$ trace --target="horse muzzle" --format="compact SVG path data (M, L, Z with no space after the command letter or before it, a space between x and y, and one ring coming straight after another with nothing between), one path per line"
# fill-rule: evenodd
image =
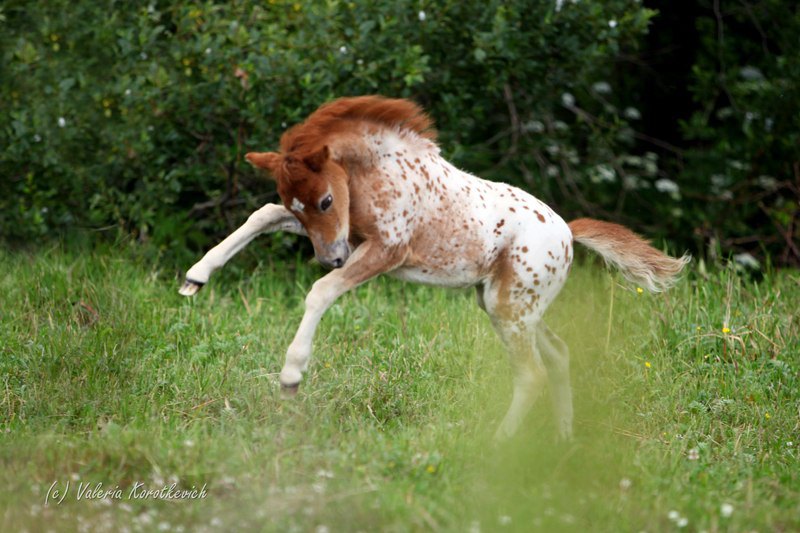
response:
M316 257L320 264L329 269L341 268L346 262L350 254L350 247L347 240L342 239L329 244L325 244L316 248Z

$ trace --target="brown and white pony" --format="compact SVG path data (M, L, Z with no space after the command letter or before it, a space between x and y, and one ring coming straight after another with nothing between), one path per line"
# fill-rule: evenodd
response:
M455 168L440 155L430 118L412 101L368 96L338 99L319 108L307 120L283 133L279 152L250 153L245 156L252 165L268 171L275 180L283 205L268 204L251 215L245 223L188 270L181 294L194 295L214 272L259 234L282 230L310 237L319 263L335 269L314 283L306 298L304 315L288 351L279 379L284 390L295 392L311 358L313 335L324 313L340 295L383 273L405 280L450 287L477 286L478 305L486 311L509 353L514 375L513 401L496 434L500 439L514 434L548 376L561 437L571 436L573 415L567 346L542 322L542 315L563 286L572 261L574 240L592 248L632 280L655 292L671 286L689 258L676 259L661 253L632 231L615 224L584 218L566 224L551 208L523 190L501 183L486 181Z

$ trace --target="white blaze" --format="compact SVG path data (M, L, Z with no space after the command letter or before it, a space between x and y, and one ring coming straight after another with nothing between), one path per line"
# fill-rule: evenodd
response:
M291 210L293 211L302 213L304 210L305 205L296 198L293 198L291 205Z

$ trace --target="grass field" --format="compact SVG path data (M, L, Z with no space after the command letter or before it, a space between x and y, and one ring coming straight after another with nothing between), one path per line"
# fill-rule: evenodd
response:
M800 529L800 275L796 272L772 273L759 282L745 281L726 268L703 276L695 270L672 291L662 295L642 294L596 265L578 265L547 319L571 347L577 433L573 442L558 444L547 395L542 398L513 441L494 447L491 436L511 397L510 375L502 348L474 300L474 292L426 288L381 278L342 298L322 320L311 368L295 400L281 400L277 380L285 349L302 314L303 296L321 270L300 262L262 262L255 270L243 267L255 254L239 259L192 300L178 296L176 275L128 248L67 251L56 247L33 253L0 252L0 372L3 380L0 407L0 530L5 531L235 531L641 531L795 531ZM174 483L183 488L206 486L204 499L131 498L130 490L157 489ZM104 499L77 498L85 483L120 492Z

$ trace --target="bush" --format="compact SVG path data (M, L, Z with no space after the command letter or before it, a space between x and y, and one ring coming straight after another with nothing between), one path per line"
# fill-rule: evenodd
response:
M272 184L256 175L242 160L247 151L274 148L283 129L301 120L322 103L338 96L373 93L414 98L428 108L437 122L446 156L474 173L523 186L569 217L583 214L619 220L652 234L690 237L694 230L714 223L721 210L705 210L698 200L715 189L712 170L736 154L749 183L773 183L760 174L782 181L787 161L797 161L797 114L772 119L772 140L760 130L775 106L797 105L797 56L772 54L762 59L776 68L755 65L769 82L748 84L732 75L728 90L749 105L736 107L735 113L758 113L760 119L734 132L733 121L705 124L696 117L686 123L685 135L692 143L680 166L636 129L648 102L626 58L636 58L655 12L632 0L589 1L445 2L394 1L352 2L157 2L134 8L117 2L61 1L34 4L11 0L0 11L4 40L0 143L7 147L0 161L0 226L7 240L31 239L72 227L113 228L164 247L203 248L243 220L247 212L276 197ZM715 81L710 69L697 71L695 93L706 106ZM755 175L750 160L769 161L777 134L791 133L781 138L780 161ZM735 224L717 233L740 232L760 210L752 208ZM735 60L750 49L730 47L727 72L737 73ZM780 11L775 0L772 11L759 14L765 22ZM776 104L775 95L783 90L789 101ZM795 216L783 211L768 208L776 216ZM784 198L779 185L774 198Z

